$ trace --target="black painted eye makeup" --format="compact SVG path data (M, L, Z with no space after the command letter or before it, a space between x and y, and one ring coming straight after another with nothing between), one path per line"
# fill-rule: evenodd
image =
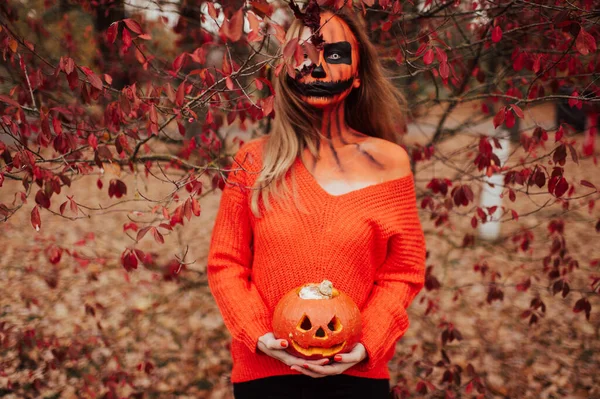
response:
M327 63L332 64L345 64L352 65L352 48L349 42L345 41L340 42L330 43L324 45L324 57Z

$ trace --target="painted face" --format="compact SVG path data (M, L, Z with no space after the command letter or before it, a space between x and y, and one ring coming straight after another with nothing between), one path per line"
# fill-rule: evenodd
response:
M302 64L296 67L298 74L296 79L289 78L288 82L300 95L305 102L315 107L322 108L338 103L346 98L352 89L360 86L360 80L358 76L358 64L359 60L358 43L353 33L342 19L327 11L320 14L321 31L325 43L323 48L319 53L319 60L310 73L303 75L298 72L305 66L313 64L309 58ZM300 43L309 38L311 33L309 28L305 28L300 38Z

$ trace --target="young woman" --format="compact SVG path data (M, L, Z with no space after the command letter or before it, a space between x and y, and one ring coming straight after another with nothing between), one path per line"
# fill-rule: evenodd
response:
M392 141L403 125L400 109L401 96L385 77L374 48L359 17L349 9L336 10L320 8L320 26L306 26L298 20L288 29L288 38L297 37L317 43L321 40L318 65L308 61L297 67L295 78L290 78L284 67L276 80L275 116L270 134L245 144L238 152L223 193L213 232L207 266L210 287L232 337L231 350L233 361L232 380L236 399L259 398L387 398L389 394L389 373L387 365L394 353L396 341L405 333L409 325L406 309L424 284L425 248L424 236L417 212L413 178L407 153ZM351 351L329 359L309 361L295 357L284 350L290 343L283 339L276 339L272 332L272 311L283 295L300 285L325 280L331 280L334 286L349 295L360 308L363 325L361 340Z

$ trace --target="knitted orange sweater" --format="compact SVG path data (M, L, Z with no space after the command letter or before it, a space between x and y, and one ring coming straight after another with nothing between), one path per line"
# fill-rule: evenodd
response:
M280 298L289 291L308 282L317 282L327 279L353 299L361 310L363 323L362 341L369 358L346 371L350 375L373 378L389 378L388 363L394 353L396 341L405 333L409 325L406 309L424 284L425 248L424 236L418 215L412 174L336 196L327 193L317 182L298 157L286 178L290 188L294 175L298 195L307 212L303 213L293 207L284 208L272 200L273 209L266 213L261 203L261 217L256 218L249 209L250 189L261 167L263 138L246 143L238 152L222 196L212 235L207 267L210 287L232 337L231 350L233 361L231 380L235 383L271 376L297 373L283 363L262 353L257 347L258 338L272 330L272 313Z

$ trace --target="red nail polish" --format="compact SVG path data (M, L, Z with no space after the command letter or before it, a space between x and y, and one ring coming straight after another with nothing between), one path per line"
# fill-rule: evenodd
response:
M286 341L281 341L281 343L280 343L283 348L286 348L288 345Z
M310 367L306 364L305 364L302 366L306 369L307 369Z
M335 355L334 360L338 362L340 362L342 359L341 355Z

